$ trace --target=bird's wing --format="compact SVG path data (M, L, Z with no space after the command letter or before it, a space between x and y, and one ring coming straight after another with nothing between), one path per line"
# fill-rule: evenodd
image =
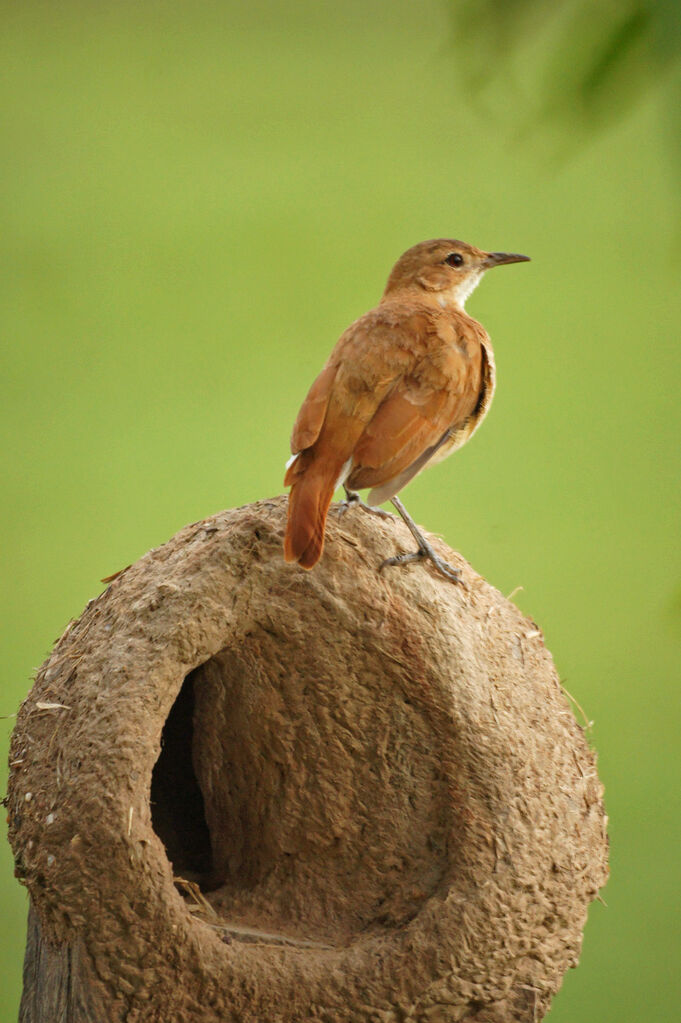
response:
M393 495L422 469L450 433L473 413L478 402L482 380L480 351L467 354L456 345L442 345L433 347L417 364L410 375L399 379L379 406L360 437L353 451L353 469L347 484L354 489L373 488L382 502Z
M396 305L389 308L379 306L349 327L339 340L301 408L292 436L292 453L300 456L288 467L286 486L314 465L318 471L337 480L347 462L351 470L346 482L354 489L375 488L398 479L411 479L434 453L445 433L464 421L477 406L481 384L481 349L479 344L466 345L450 323L445 328L421 307Z
M335 433L339 443L345 435L350 445L350 450L389 389L399 377L414 361L409 352L409 331L396 319L377 309L364 315L347 329L336 344L326 364L312 385L296 419L291 438L291 450L294 455L313 447L323 434Z
M327 363L312 385L302 405L292 431L291 442L291 450L294 455L314 444L318 437L324 422L331 392L337 371L338 366Z
M445 446L450 437L452 431L447 429L437 442L427 448L412 462L404 469L396 475L378 484L365 484L371 488L366 501L372 506L377 506L389 500L393 497L417 475L435 458L437 452Z

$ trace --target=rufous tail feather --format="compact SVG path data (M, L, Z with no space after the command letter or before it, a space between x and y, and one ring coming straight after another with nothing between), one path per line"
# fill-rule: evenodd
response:
M291 482L291 490L289 496L287 525L284 546L284 554L286 562L298 562L304 569L311 569L319 560L323 551L326 520L328 511L335 487L335 477L331 479L312 469L301 475L294 474L294 479L290 481L287 474L287 483Z

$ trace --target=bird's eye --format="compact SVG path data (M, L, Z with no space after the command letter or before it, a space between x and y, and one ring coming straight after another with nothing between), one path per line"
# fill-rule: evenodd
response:
M449 265L455 267L460 267L464 262L464 258L459 252L455 252L450 254L446 257L445 262Z

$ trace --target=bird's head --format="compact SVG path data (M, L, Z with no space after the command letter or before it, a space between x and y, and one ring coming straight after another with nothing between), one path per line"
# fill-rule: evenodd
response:
M405 291L420 291L442 306L453 305L463 308L466 300L477 285L485 271L495 266L529 260L525 255L497 252L487 252L460 241L449 239L438 239L417 244L403 254L392 269L383 298L392 298Z

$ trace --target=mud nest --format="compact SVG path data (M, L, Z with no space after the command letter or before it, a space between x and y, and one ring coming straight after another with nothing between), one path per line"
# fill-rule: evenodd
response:
M577 964L588 905L607 878L606 821L594 756L571 712L539 630L453 552L438 546L463 571L466 590L439 577L425 564L377 572L379 562L412 542L405 527L352 510L339 522L332 511L325 557L311 573L283 564L284 498L232 510L193 525L119 575L64 633L40 671L18 718L11 749L10 834L18 870L32 897L32 927L26 962L23 1020L44 1016L46 989L58 975L74 1019L258 1023L300 1021L536 1021L542 1018L568 967Z

